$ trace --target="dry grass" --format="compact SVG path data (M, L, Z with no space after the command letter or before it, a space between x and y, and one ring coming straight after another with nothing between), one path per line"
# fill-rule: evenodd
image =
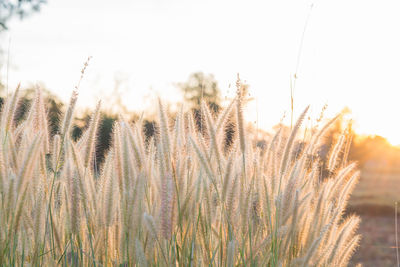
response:
M334 147L331 160L331 173L329 177L321 177L316 152L327 126L312 136L307 137L307 144L302 153L295 153L293 148L307 108L300 117L289 136L277 133L265 150L260 150L247 132L242 112L244 86L238 81L238 93L232 104L217 117L213 116L206 105L202 104L203 124L200 132L191 114L180 112L174 120L170 119L159 102L159 133L147 144L142 132L141 121L132 126L121 118L114 126L113 144L100 173L94 173L91 167L98 123L99 107L93 114L91 124L80 140L73 142L70 136L71 121L77 96L73 94L60 134L49 140L45 111L39 90L26 120L14 126L13 118L18 100L18 91L7 102L1 114L0 143L0 262L5 266L27 265L34 266L85 266L322 266L346 266L359 241L359 236L354 234L360 219L355 216L343 217L349 195L359 176L354 164L346 165L342 170L341 144ZM225 147L225 127L228 121L236 123L237 129L231 146Z

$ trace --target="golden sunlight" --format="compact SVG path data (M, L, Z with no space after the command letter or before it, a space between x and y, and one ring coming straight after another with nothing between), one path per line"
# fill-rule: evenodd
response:
M371 1L261 0L0 0L0 266L228 266L313 266L317 267L384 266L399 266L397 214L400 195L400 129L398 122L400 93L398 79L400 72L400 0Z

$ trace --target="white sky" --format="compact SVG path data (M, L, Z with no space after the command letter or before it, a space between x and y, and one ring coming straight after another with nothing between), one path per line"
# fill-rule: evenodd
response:
M388 138L393 144L400 144L400 91L398 79L400 72L400 2L385 0L376 1L360 0L316 0L246 1L224 0L138 0L134 1L112 0L48 0L48 4L38 13L23 21L14 20L10 26L11 30L1 36L2 47L7 50L10 44L9 84L11 89L20 81L24 84L41 81L63 99L67 100L79 76L82 65L88 56L93 57L80 90L79 106L91 105L112 91L115 76L119 73L128 78L124 100L129 109L139 111L148 108L157 93L169 101L178 101L182 97L172 83L185 81L190 73L197 71L214 74L220 85L223 95L232 95L234 89L228 89L229 83L234 84L238 72L250 85L250 92L257 100L248 105L248 120L256 120L256 106L258 106L258 125L267 129L278 122L282 115L290 106L290 78L295 72L301 38L306 19L313 5L302 49L295 92L295 114L299 114L306 105L311 104L314 115L319 113L322 106L327 103L331 114L338 112L346 105L352 110L358 132L365 134L378 134ZM5 83L7 68L3 67L0 77Z

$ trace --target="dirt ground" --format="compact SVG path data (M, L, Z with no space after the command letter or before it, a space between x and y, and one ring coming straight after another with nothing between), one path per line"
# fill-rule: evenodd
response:
M357 185L349 202L349 212L358 214L362 220L360 225L359 232L362 236L360 246L352 259L350 266L354 266L358 263L362 263L363 267L376 267L397 266L396 253L395 222L395 202L400 199L400 173L376 172L370 171L362 171L359 184ZM400 231L400 215L398 215L398 226ZM399 244L400 242L400 233L399 234Z
M362 263L362 267L392 267L396 266L395 234L395 229L394 216L379 216L361 215L362 221L360 226L359 233L362 234L362 239L359 248L353 257L350 266L354 266L358 263Z

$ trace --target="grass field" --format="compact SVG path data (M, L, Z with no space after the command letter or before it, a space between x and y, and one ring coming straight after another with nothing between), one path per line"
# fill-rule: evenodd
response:
M246 126L242 111L246 86L238 79L236 97L226 109L214 117L205 101L201 106L202 121L196 121L192 113L181 112L174 118L169 117L159 99L158 135L146 143L140 122L132 125L121 117L114 126L113 141L99 174L92 169L100 114L100 104L94 112L87 129L77 142L71 139L71 122L78 92L73 92L69 106L64 116L60 135L49 136L42 92L38 90L25 120L14 126L14 117L18 101L18 90L7 100L0 118L0 137L1 142L0 157L0 263L4 266L238 266L346 267L361 238L357 233L359 216L343 216L351 192L360 176L355 164L348 164L340 152L348 143L344 133L333 147L327 165L328 172L321 172L317 151L323 142L321 138L337 117L307 138L307 144L302 153L295 150L296 136L308 111L307 107L287 135L278 130L265 151L258 148ZM236 134L228 138L226 128L228 123L234 123Z

